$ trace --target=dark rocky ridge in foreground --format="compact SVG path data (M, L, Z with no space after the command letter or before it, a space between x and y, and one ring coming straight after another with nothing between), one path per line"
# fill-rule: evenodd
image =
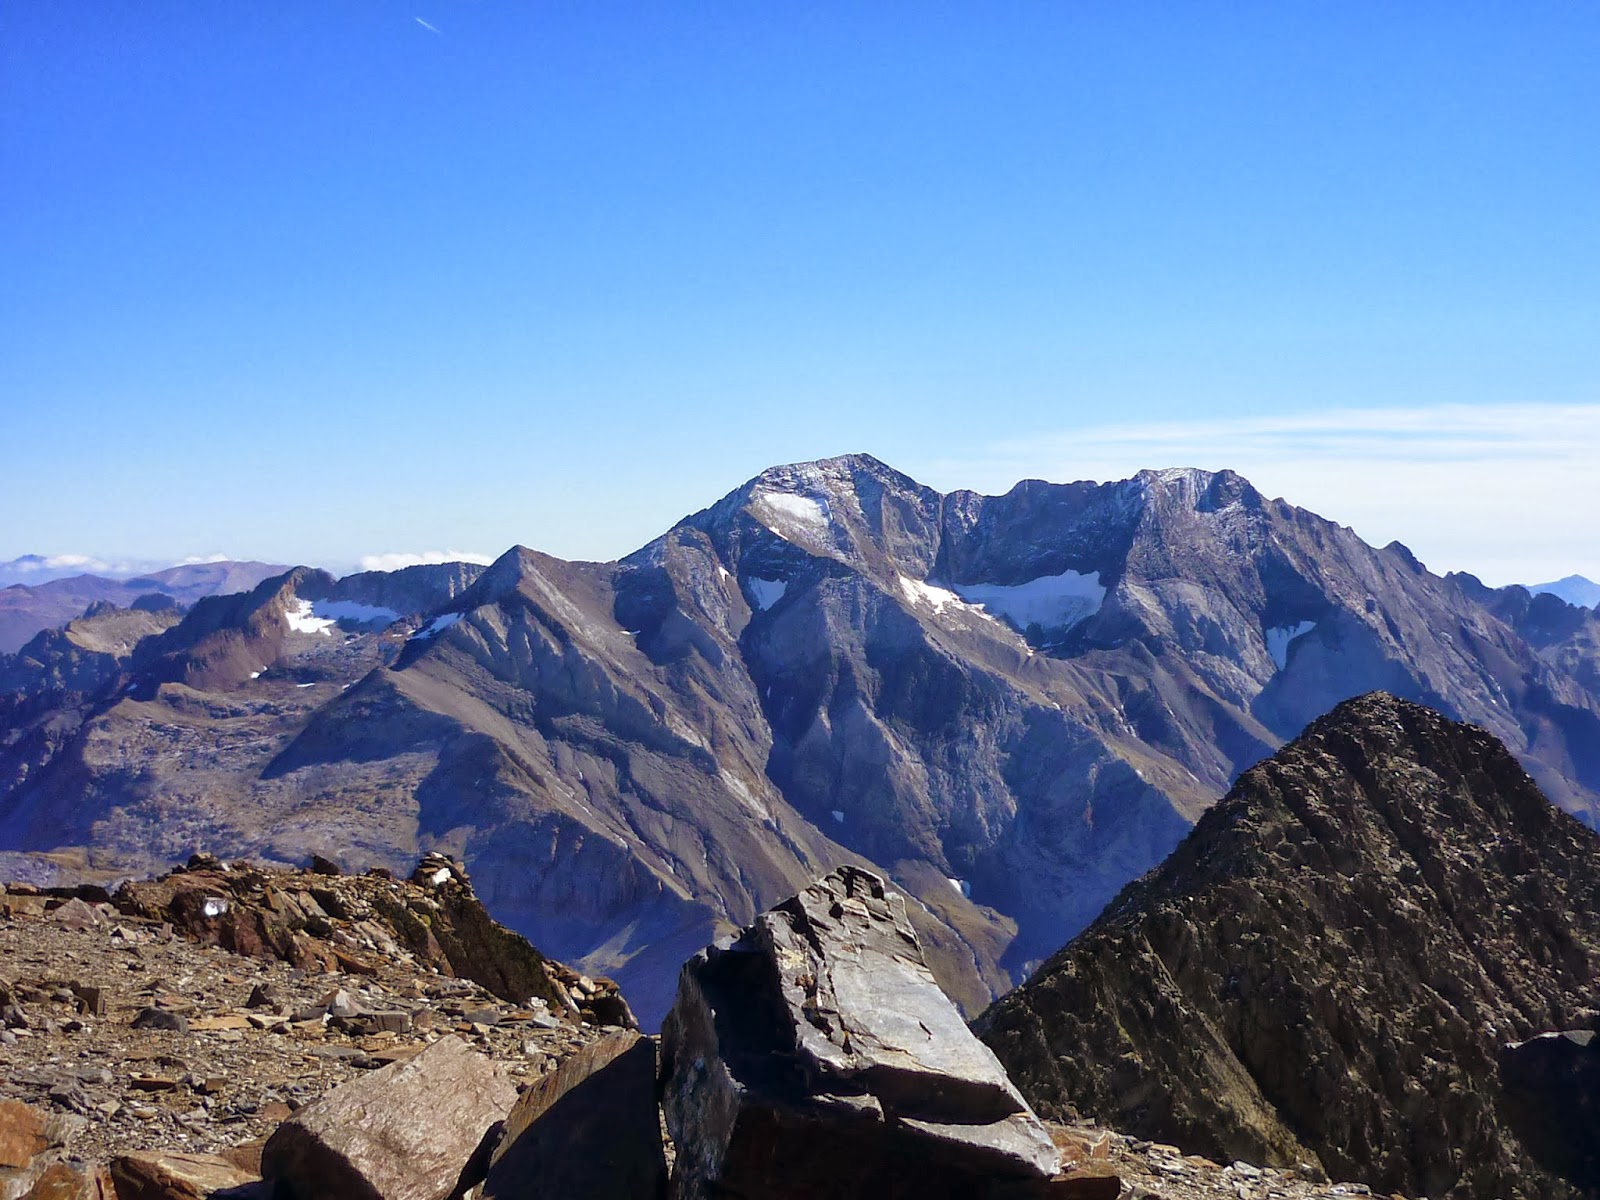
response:
M1122 1128L1214 1157L1283 1163L1315 1158L1335 1177L1360 1179L1378 1190L1442 1196L1570 1196L1579 1190L1546 1172L1519 1140L1502 1102L1497 1062L1502 1046L1551 1030L1597 1025L1596 969L1600 966L1600 838L1552 806L1493 736L1381 693L1345 703L1276 755L1247 773L1162 866L1124 891L1101 918L977 1024L1034 1107L1048 1116L1081 1110Z

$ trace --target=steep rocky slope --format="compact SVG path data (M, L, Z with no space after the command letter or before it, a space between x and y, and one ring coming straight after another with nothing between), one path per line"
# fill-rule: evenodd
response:
M1342 704L1278 754L1246 773L1161 867L1124 890L1098 921L980 1019L977 1026L1034 1106L1047 1115L1083 1111L1124 1129L1215 1158L1286 1163L1318 1160L1335 1177L1360 1179L1376 1189L1434 1196L1565 1196L1579 1193L1544 1170L1515 1135L1512 1114L1503 1108L1497 1060L1503 1046L1547 1031L1600 1024L1595 981L1600 962L1600 838L1549 803L1495 737L1387 695L1375 694Z
M313 851L395 867L432 848L465 857L491 910L558 956L620 977L647 1022L665 1011L678 961L824 870L847 861L876 867L914 899L909 909L943 985L974 1013L1091 920L1122 885L1162 859L1236 776L1339 700L1380 686L1487 726L1520 756L1554 800L1593 819L1600 782L1600 696L1459 585L1431 574L1399 545L1373 550L1349 530L1260 494L1231 472L1160 471L1112 484L1024 482L1002 497L938 493L864 455L769 470L619 563L569 563L517 547L472 581L393 621L327 623L345 585L302 569L249 597L208 602L138 651L123 680L76 709L21 699L0 748L0 847L72 854L101 870L144 869L200 848L300 862ZM401 611L373 591L357 603Z

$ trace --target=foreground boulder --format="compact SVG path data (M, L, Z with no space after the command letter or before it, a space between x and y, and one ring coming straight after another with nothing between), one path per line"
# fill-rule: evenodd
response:
M482 1194L485 1200L513 1200L534 1196L582 1197L586 1200L660 1200L667 1182L656 1095L656 1044L632 1031L622 1031L580 1048L526 1089L513 1108L492 1159Z
M1049 1196L1060 1158L1047 1132L1016 1091L990 1051L975 1039L932 978L898 895L887 891L880 877L845 866L762 916L728 948L709 947L686 963L662 1036L664 1111L677 1150L672 1193L681 1200L715 1196L763 1198Z
M192 1200L251 1195L250 1187L259 1177L220 1156L173 1153L140 1153L121 1156L112 1162L110 1172L117 1200Z
M504 1119L517 1098L516 1089L495 1063L454 1037L445 1037L406 1062L398 1062L342 1086L282 1124L262 1149L262 1175L279 1190L300 1200L441 1200L453 1194L491 1128Z

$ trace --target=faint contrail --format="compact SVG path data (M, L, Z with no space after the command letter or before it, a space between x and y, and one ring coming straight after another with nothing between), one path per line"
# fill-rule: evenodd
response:
M424 28L433 33L442 36L442 31L426 20L418 16L413 19Z

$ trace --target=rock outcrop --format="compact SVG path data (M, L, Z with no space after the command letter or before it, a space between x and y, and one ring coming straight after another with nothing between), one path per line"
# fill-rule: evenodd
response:
M371 974L373 952L403 949L423 968L480 984L502 1000L518 1005L535 999L553 1013L598 1025L636 1026L630 1010L614 982L603 977L590 978L544 956L524 938L492 920L475 895L464 867L442 855L425 856L409 881L396 880L386 870L355 876L265 868L247 863L229 865L209 856L196 856L188 866L154 880L127 882L110 898L118 910L131 916L170 924L186 936L244 955L277 958L308 970Z
M987 1049L972 1036L927 969L901 899L868 871L844 867L766 913L727 948L710 947L683 967L678 998L663 1027L663 1107L676 1150L672 1193L681 1200L721 1197L970 1197L1007 1187L1006 1195L1044 1195L1060 1164L1059 1151Z
M1503 1098L1498 1062L1502 1045L1553 1029L1593 1028L1600 953L1600 838L1552 805L1492 735L1384 694L1344 703L1269 760L1250 770L1161 867L1123 891L1098 921L977 1022L982 1035L1038 1110L1051 1117L1086 1112L1122 1129L1216 1159L1309 1166L1389 1192L1438 1196L1577 1196L1581 1185L1559 1177L1520 1138Z

